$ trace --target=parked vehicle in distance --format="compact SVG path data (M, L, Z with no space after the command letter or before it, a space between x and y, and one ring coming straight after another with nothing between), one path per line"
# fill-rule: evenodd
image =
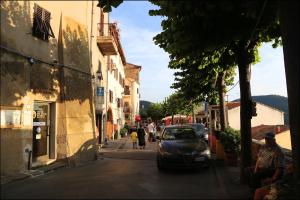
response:
M205 167L209 167L210 151L206 142L196 134L195 129L188 125L174 125L165 127L161 137L157 137L158 141L157 164L158 169L161 170L167 168L190 168Z

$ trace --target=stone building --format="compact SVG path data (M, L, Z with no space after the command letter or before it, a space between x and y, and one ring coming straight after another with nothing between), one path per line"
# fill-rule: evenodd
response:
M129 125L134 125L135 123L135 117L140 114L139 113L140 91L140 85L139 74L141 70L141 66L136 65L128 63L127 64L125 68L125 85L124 98L123 96L124 102L124 106L125 122Z
M108 14L102 12L95 1L1 1L1 133L1 175L10 175L26 171L32 166L49 164L57 160L65 159L74 164L94 159L96 155L97 138L100 143L106 126L99 126L104 124L106 111L105 94L101 96L106 88L106 84L109 78L106 73L109 60L108 54L99 50L99 42L100 30L109 31ZM98 28L100 22L104 23L102 29ZM117 58L112 59L118 62Z

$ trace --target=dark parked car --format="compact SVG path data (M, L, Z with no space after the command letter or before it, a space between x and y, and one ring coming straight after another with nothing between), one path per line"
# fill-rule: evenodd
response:
M185 125L177 125L173 126L169 126L165 127L161 137L159 137L158 145L157 160L157 166L159 170L166 168L178 168L185 167L190 168L205 167L209 167L210 151L206 142L200 137L196 134L195 130L191 126Z
M188 125L192 126L195 130L197 135L204 138L207 143L208 143L208 129L203 125L205 124L199 123L189 123Z

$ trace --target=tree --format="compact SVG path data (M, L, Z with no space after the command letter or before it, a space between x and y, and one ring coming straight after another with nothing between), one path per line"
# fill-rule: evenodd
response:
M276 46L280 41L280 32L277 12L275 3L252 1L211 1L205 0L191 1L187 4L182 1L157 1L153 0L152 3L160 7L158 10L151 10L149 15L158 15L166 17L162 22L163 31L155 37L155 43L169 53L171 59L180 59L188 56L202 58L203 52L208 53L216 51L220 52L223 48L234 57L235 61L238 65L240 81L241 103L241 138L242 142L241 153L241 180L243 181L244 176L243 172L245 167L250 166L252 161L251 152L251 110L250 69L251 64L256 60L257 50L257 46L262 42L268 42L274 40Z
M226 125L225 120L224 96L225 90L225 85L233 85L234 67L235 63L230 54L226 53L215 52L214 54L207 55L206 57L201 59L197 58L192 59L188 57L177 61L174 60L170 62L169 67L175 69L180 69L181 71L175 73L176 78L175 79L177 82L172 85L173 88L178 89L182 92L185 98L189 99L194 102L203 101L211 101L211 104L216 104L215 100L219 99L220 109L220 116L221 130L225 130Z
M152 15L170 16L181 22L186 21L195 23L188 23L187 29L181 29L173 25L169 26L171 22L166 20L162 22L162 25L177 29L176 37L181 35L185 36L190 31L194 31L194 36L198 42L185 46L185 42L186 38L182 38L182 45L179 51L199 48L201 53L203 49L210 51L217 47L235 44L234 49L239 61L239 71L240 75L244 75L240 81L241 97L241 118L246 116L245 121L241 120L241 125L245 132L242 136L242 168L251 158L251 152L244 151L250 146L246 139L249 139L249 117L249 113L252 113L248 109L251 102L246 100L251 96L249 78L249 73L251 58L255 54L256 50L255 46L261 42L275 40L274 46L278 46L280 33L278 26L279 21L281 26L283 43L287 85L288 89L292 148L296 179L300 182L300 147L299 143L300 137L300 126L298 122L300 118L300 109L299 105L300 99L300 92L298 78L300 76L299 65L299 11L299 1L293 0L266 1L262 2L253 0L238 2L232 0L216 1L201 1L193 2L183 6L181 2L161 1L157 1L151 0L152 3L161 4L160 7L165 7L165 11L152 11ZM205 36L204 42L199 40L199 33L210 36L212 40L208 40ZM99 6L103 7L111 1L108 0L99 0ZM277 11L280 10L280 21L278 18ZM199 32L198 26L205 32ZM177 3L177 8L172 5L172 3ZM216 18L210 18L214 13ZM218 34L221 33L223 37L218 37ZM224 19L217 20L218 17ZM192 54L198 54L197 51ZM102 1L107 3L101 4ZM124 0L116 0L121 2ZM179 8L183 8L181 12ZM170 37L172 33L168 33ZM247 157L246 153L250 153ZM187 16L184 19L183 15Z
M152 120L155 121L161 120L163 117L163 112L162 105L159 103L152 103L148 108L146 112L147 112L147 116L150 117L151 117Z
M164 116L168 116L171 115L172 117L172 122L173 124L173 120L174 114L188 114L192 113L192 108L193 108L190 100L187 100L184 95L180 92L176 91L178 92L173 93L162 102L162 106L164 111Z

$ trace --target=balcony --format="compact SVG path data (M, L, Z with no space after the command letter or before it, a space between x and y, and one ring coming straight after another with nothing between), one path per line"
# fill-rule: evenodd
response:
M97 45L99 49L103 55L117 55L118 53L118 48L117 44L118 40L118 33L116 29L116 25L112 23L98 23L98 28Z
M129 107L124 107L124 111L123 109L124 113L130 113L131 112L131 108Z

